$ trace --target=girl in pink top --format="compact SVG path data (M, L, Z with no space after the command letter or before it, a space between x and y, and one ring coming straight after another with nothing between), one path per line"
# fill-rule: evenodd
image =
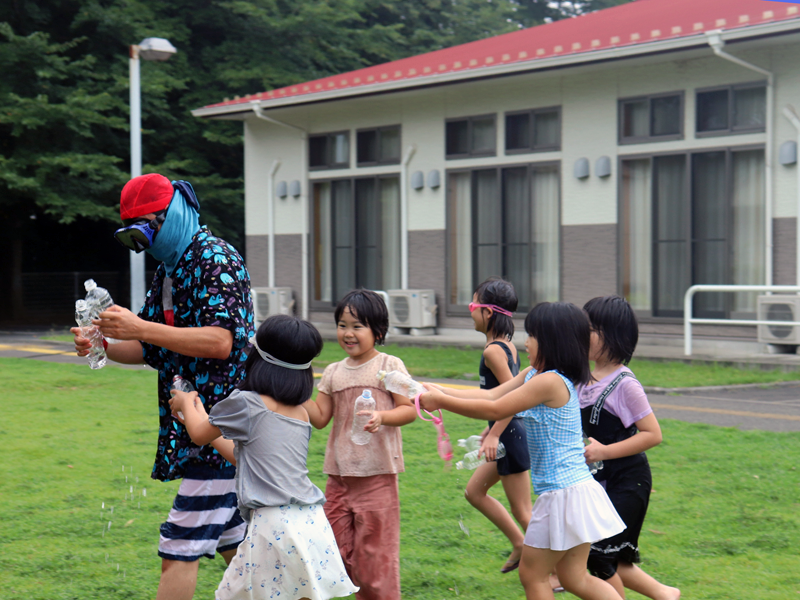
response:
M397 474L404 471L400 427L413 421L417 415L409 398L387 392L376 376L378 371L406 370L401 360L378 351L374 345L383 343L388 329L388 312L384 301L374 292L361 289L348 293L336 306L337 340L349 357L327 367L318 386L316 402L309 400L304 405L314 428L323 429L334 419L327 445L323 469L327 476L325 513L331 525L349 576L361 589L356 595L357 600L400 600L399 546L400 520ZM374 435L367 445L357 445L350 439L355 399L369 389L376 403L376 409L364 429Z

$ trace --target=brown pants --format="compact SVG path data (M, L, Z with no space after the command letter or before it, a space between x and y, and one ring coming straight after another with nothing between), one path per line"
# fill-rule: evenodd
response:
M331 525L344 563L351 579L361 589L356 595L357 600L400 600L400 577L399 562L400 520L398 478L394 473L367 477L344 477L329 475L325 493L327 501L323 507Z

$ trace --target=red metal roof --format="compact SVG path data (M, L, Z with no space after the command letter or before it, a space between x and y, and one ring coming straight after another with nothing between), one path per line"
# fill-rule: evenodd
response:
M378 85L385 82L418 79L424 86L424 78L441 74L472 70L479 74L488 73L493 66L592 52L620 47L645 44L649 42L689 37L714 29L730 30L800 17L800 6L780 1L756 0L638 0L626 4L584 15L362 69L210 105L203 108L224 107L253 101L311 95L321 92Z

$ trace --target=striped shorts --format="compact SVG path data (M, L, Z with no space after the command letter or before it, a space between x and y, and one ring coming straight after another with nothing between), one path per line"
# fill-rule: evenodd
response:
M245 537L246 525L238 512L235 488L235 466L220 470L200 469L188 469L182 480L167 521L161 525L158 555L163 559L190 562L198 560L202 557L214 558L216 552L222 552L237 548Z

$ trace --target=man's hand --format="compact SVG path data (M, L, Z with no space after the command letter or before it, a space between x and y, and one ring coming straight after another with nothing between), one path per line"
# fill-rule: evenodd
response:
M72 327L70 331L74 336L74 344L77 355L83 357L87 356L90 352L92 345L91 341L83 337L81 328L77 327Z
M128 309L113 304L107 311L101 312L98 319L93 320L93 324L97 325L104 337L119 340L143 340L143 326L145 322Z

